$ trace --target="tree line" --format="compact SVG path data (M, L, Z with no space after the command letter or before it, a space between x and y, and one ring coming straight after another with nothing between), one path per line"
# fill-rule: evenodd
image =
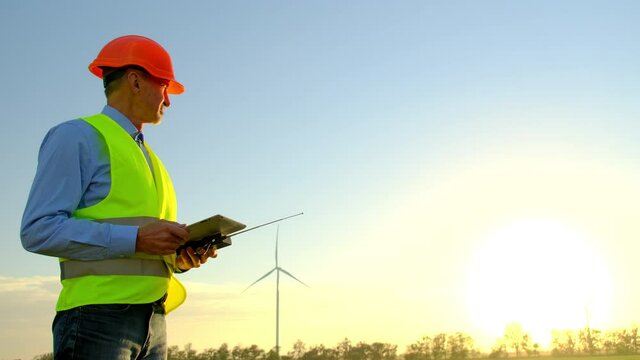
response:
M550 348L543 351L539 343L533 342L531 335L519 324L513 323L506 326L502 337L497 340L489 353L479 351L470 335L459 332L449 334L441 333L431 336L426 336L407 346L404 352L399 354L397 345L378 342L371 343L359 342L354 344L347 337L333 348L322 345L306 345L302 340L297 340L289 351L279 357L275 348L266 351L255 344L247 347L239 345L232 347L225 343L216 348L208 348L201 352L196 351L189 343L181 349L176 345L168 347L168 360L351 360L462 360L486 358L492 359L538 357L547 354L554 356L603 355L640 355L640 330L637 325L627 329L604 331L587 327L576 330L552 330ZM48 360L54 358L50 353L35 357L34 360Z
M622 355L635 355L640 354L640 332L638 326L633 326L627 329L604 331L588 327L576 330L553 330L551 334L551 343L547 353L555 357L568 356ZM506 326L504 336L497 341L488 357L493 358L505 358L511 355L518 357L531 357L540 356L541 349L539 344L532 342L530 334L522 330L521 324L513 323Z
M513 323L506 326L502 337L497 340L489 353L480 351L471 336L460 332L448 334L440 333L433 336L426 336L407 346L403 353L398 353L397 345L375 342L370 344L363 342L353 343L346 338L334 347L319 345L308 346L300 340L296 341L291 350L279 358L283 360L454 360L539 357L543 355L561 356L596 355L640 355L640 330L637 325L627 329L604 331L587 327L577 330L553 330L550 349L543 350L539 343L533 341L530 333L526 332L520 324ZM217 349L210 348L198 354L189 343L181 351L178 346L170 346L168 360L279 360L276 349L264 350L255 345L248 347L236 346L230 349L227 344L223 344Z
M554 331L552 335L552 354L558 356L587 355L631 355L640 354L640 334L638 326L634 326L630 328L612 331L603 331L586 327L577 331L572 330Z

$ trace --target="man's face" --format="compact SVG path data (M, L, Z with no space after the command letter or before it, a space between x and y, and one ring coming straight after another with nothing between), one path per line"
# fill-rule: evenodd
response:
M145 74L136 70L132 70L137 72L140 76L140 88L138 109L142 123L151 123L156 124L160 122L164 114L164 108L170 106L169 96L167 92L169 81L167 80L157 78L149 74Z

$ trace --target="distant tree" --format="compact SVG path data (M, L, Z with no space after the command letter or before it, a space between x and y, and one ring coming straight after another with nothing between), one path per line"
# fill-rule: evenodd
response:
M640 339L639 332L637 327L633 327L630 329L623 329L616 331L612 332L609 340L614 344L612 344L615 350L615 354L620 355L626 355L637 354L640 350Z
M366 359L373 360L395 360L397 357L397 346L386 343L375 342L370 345L369 350L370 351Z
M168 360L185 360L188 358L185 350L180 350L179 346L172 346L168 348ZM185 348L187 348L187 345L185 345Z
M265 360L281 360L282 358L283 357L279 357L278 354L277 350L275 347L271 349L265 355Z
M432 346L431 355L434 360L443 360L447 359L447 336L443 333L435 335L432 341Z
M566 330L562 331L554 330L552 333L552 355L559 356L571 356L576 354L577 350L577 338L573 330Z
M230 360L231 358L231 353L230 351L227 343L222 343L215 353L214 360Z
M337 350L329 348L325 348L323 345L311 346L303 356L302 360L338 360L338 354Z
M638 327L635 326L631 328L621 331L620 341L624 344L624 348L626 352L625 354L637 354L640 350L640 336Z
M532 342L529 336L529 334L525 334L525 336L523 339L523 349L526 353L528 357L535 357L540 356L540 344L536 342Z
M45 354L39 355L33 358L33 360L53 360L54 358L53 353L47 353Z
M351 346L351 347L347 354L345 358L347 360L363 360L368 359L367 356L369 354L370 350L370 345L367 344L363 342L360 342L354 346Z
M168 354L167 359L170 360L179 360L181 359L180 354L181 352L178 346L174 345L168 347Z
M338 358L342 360L347 359L347 357L352 348L351 341L347 338L344 339L344 340L337 344L336 349L337 354Z
M252 345L248 347L235 346L231 352L231 360L260 360L264 358L265 352L256 345Z
M212 348L208 348L197 354L196 357L197 360L214 360L215 358L216 353L216 349Z
M507 346L503 341L503 339L499 339L497 343L493 346L491 352L488 357L494 359L500 358L504 358L508 357Z
M521 340L520 344L520 348L522 353L526 353L529 357L533 346L530 334L528 333L524 333Z
M633 350L633 354L637 354L640 353L640 330L637 325L632 327L629 331L629 342L630 348Z
M521 350L525 353L526 353L528 357L535 357L540 356L540 344L536 342L533 342L531 335L528 333L524 333L522 336L521 346Z
M231 351L231 360L244 360L244 348L239 345L236 345Z
M453 334L448 336L447 341L447 345L449 356L448 358L454 360L465 360L471 357L471 355L474 349L473 339L469 336L459 332Z
M193 347L191 343L189 343L184 346L184 348L183 352L184 356L181 360L198 360L197 357L197 351L193 349Z
M602 349L603 345L603 337L601 331L596 329L593 329L589 327L584 328L579 330L578 335L578 350L584 354L591 355L595 355L600 353Z
M184 345L184 349L180 350L178 346L170 346L168 349L168 353L167 360L199 360L196 351L192 347L192 343L187 343L189 344Z
M298 339L294 344L291 351L290 351L286 354L294 360L299 360L303 358L303 357L306 352L306 346L302 340Z
M528 348L530 346L529 341L529 335L523 331L523 328L521 324L513 322L506 325L504 332L504 337L505 345L507 345L507 350L512 349L516 357L520 357L521 353L524 349L523 345Z
M607 331L602 337L602 351L607 355L611 355L616 353L617 341L618 336L616 331Z
M428 336L424 336L417 342L413 344L408 345L406 351L404 355L404 360L431 360L431 356L432 340Z
M607 355L623 355L632 354L631 350L626 343L624 330L610 330L605 333L603 337L602 344L602 351Z

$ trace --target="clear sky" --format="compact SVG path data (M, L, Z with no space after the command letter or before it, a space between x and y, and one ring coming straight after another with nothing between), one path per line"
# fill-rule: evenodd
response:
M508 322L517 321L545 346L551 329L580 328L588 322L602 329L627 327L640 321L639 252L640 176L640 70L640 4L636 1L537 0L501 1L134 1L4 1L0 3L0 68L4 69L0 89L1 209L0 234L5 255L0 274L0 359L32 356L51 351L50 325L58 288L57 260L24 252L19 241L19 223L34 172L39 144L48 129L59 122L99 112L105 102L100 81L86 69L105 42L124 34L141 34L157 40L172 54L177 78L187 87L184 94L173 98L162 125L145 127L146 138L171 172L178 195L180 221L190 223L218 212L251 226L301 211L306 213L280 226L280 265L310 285L308 289L284 277L281 286L281 344L286 350L297 340L334 347L341 339L399 344L399 352L425 335L457 331L468 333L483 347L491 346ZM274 266L275 226L239 236L215 261L182 276L191 294L186 304L168 317L170 344L181 345L191 342L198 351L224 343L273 347L275 340L275 278L271 277L243 293L243 289Z

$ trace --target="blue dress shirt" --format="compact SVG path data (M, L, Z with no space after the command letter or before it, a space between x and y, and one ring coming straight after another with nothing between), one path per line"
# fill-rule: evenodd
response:
M45 137L40 148L36 173L22 219L21 236L23 247L29 251L45 255L80 260L97 260L118 257L134 255L138 226L115 225L71 218L72 213L77 209L90 206L99 202L108 195L111 184L109 159L105 141L98 131L85 121L77 119L64 122L52 128ZM137 132L135 126L122 114L108 105L103 108L102 113L114 120L134 137Z

